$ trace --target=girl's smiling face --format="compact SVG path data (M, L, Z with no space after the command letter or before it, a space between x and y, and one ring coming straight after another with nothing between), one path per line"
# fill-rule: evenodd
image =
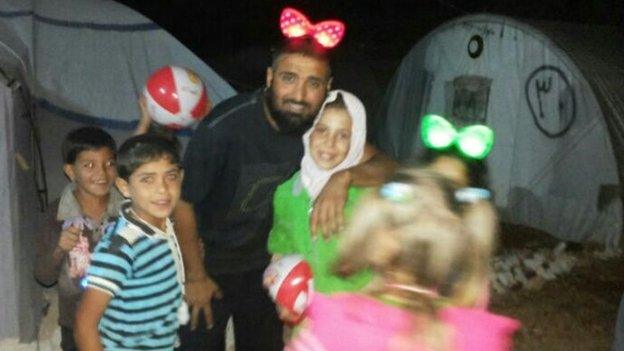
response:
M347 110L339 108L329 107L324 110L322 116L316 124L310 136L310 153L312 158L319 167L325 170L329 170L339 165L346 157L350 148L352 123L351 118Z

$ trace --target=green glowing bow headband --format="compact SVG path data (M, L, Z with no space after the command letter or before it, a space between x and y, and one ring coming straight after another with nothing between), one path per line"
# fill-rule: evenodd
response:
M480 160L486 157L491 150L494 142L494 132L488 127L484 125L473 125L461 128L458 132L451 123L442 117L431 114L423 117L421 124L421 137L425 146L431 149L438 150L443 150L455 145L461 154L469 158Z

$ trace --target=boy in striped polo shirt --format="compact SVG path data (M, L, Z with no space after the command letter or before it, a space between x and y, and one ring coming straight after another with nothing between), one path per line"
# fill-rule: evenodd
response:
M170 141L161 137L145 134L130 138L120 147L117 163L118 176L116 184L121 193L130 200L123 204L118 221L107 232L96 247L87 273L86 288L76 314L75 337L80 350L172 350L177 342L177 331L179 324L188 318L188 310L183 302L184 269L173 228L169 217L179 198L183 172L180 167L175 145Z

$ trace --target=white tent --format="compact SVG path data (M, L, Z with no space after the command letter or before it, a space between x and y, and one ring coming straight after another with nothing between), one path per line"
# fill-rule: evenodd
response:
M28 53L25 46L14 40L9 29L0 22L0 199L3 203L0 207L0 340L10 337L15 338L32 339L36 332L36 325L41 306L40 289L38 289L32 275L32 245L38 209L37 193L33 179L37 170L36 159L30 133L32 119L31 98L27 83Z
M0 212L0 343L7 338L29 340L34 338L41 309L38 303L40 291L34 284L32 273L34 227L37 223L40 204L57 197L66 182L61 170L60 144L67 132L81 125L90 124L102 126L121 143L134 128L139 116L137 98L148 75L163 65L172 64L187 67L197 72L206 85L213 104L234 95L235 91L209 67L168 33L148 19L124 6L109 0L3 0L0 4L0 122L0 187L2 204ZM181 134L183 145L191 131ZM40 143L33 136L39 131ZM42 175L45 170L47 183Z
M498 15L478 14L458 18L440 26L419 41L404 58L389 86L374 127L377 142L383 150L405 162L424 150L418 134L421 116L431 113L442 115L459 125L479 122L489 124L496 133L495 146L487 161L489 187L494 190L496 204L506 222L531 226L548 232L564 240L579 241L591 240L603 243L610 249L618 246L622 228L622 188L624 172L624 51L622 32L614 28L556 23L526 23Z
M99 1L77 0L7 0L0 3L0 21L10 28L27 47L32 63L31 71L35 78L33 90L36 98L37 116L44 135L43 142L44 157L50 176L48 180L51 198L59 192L66 180L62 177L55 177L53 173L60 169L59 142L68 131L82 124L95 124L103 127L113 134L117 141L122 141L135 126L139 113L136 100L148 75L159 67L169 64L184 66L196 71L206 84L213 104L235 94L233 89L209 67L167 32L148 19L122 5L109 0Z

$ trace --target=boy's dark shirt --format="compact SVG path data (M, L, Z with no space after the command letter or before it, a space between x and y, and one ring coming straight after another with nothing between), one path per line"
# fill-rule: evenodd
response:
M52 263L52 255L58 244L64 221L84 215L73 193L75 186L70 183L64 189L59 199L55 201L49 206L44 214L44 218L37 234L35 270L35 277L39 283L45 286L51 286L58 283L59 307L59 325L72 329L74 323L76 308L82 294L81 282L77 279L71 277L69 266L69 254L65 255L58 269ZM123 197L112 187L107 210L102 223L93 230L86 229L82 232L89 240L89 251L92 252L104 229L118 214Z

